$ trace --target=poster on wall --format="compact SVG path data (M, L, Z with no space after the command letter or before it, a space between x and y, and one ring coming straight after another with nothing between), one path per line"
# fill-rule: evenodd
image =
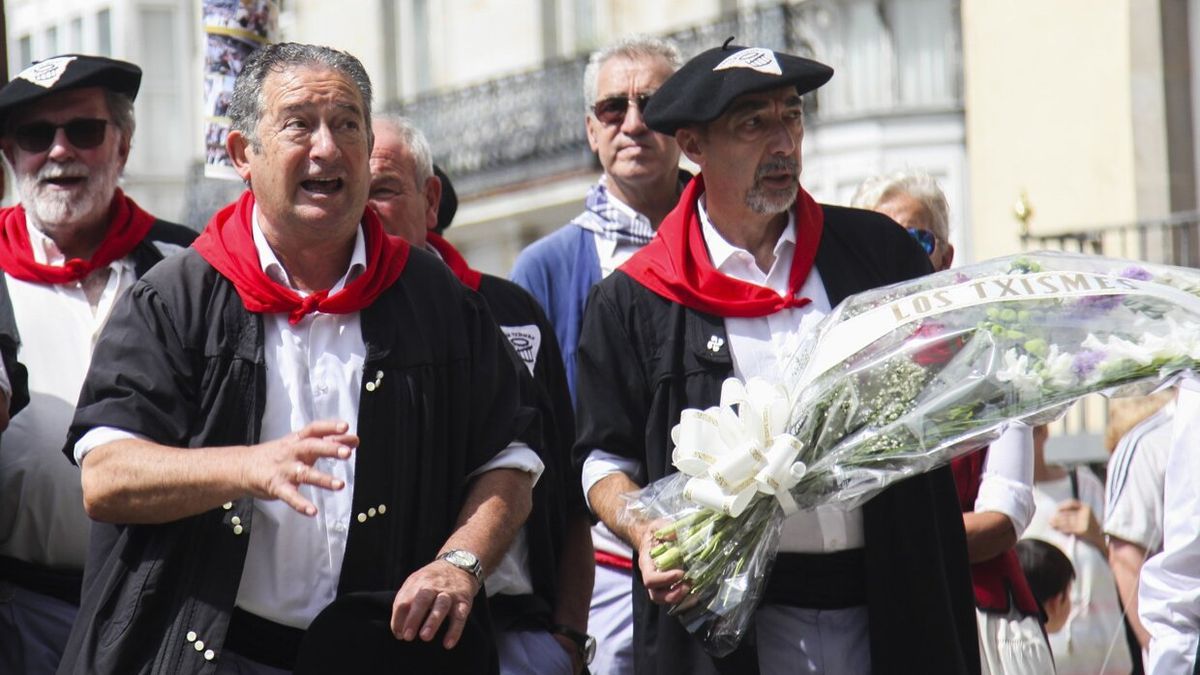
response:
M203 27L206 41L203 84L203 118L205 122L205 176L217 178L238 179L226 152L225 143L230 125L228 110L232 99L233 85L245 59L254 49L270 41L275 34L278 16L276 0L203 0Z

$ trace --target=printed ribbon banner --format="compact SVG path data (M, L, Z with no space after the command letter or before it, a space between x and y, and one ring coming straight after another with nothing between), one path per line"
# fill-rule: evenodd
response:
M974 279L958 285L932 289L896 299L835 325L822 337L820 346L808 362L800 381L800 388L870 344L906 324L980 305L1013 301L1079 298L1101 295L1112 297L1132 295L1152 297L1185 306L1200 314L1200 298L1182 290L1151 281L1120 276L1118 272L1106 273L1075 271L1055 271L1015 276L1009 274L995 275Z
M228 109L232 100L233 84L247 56L257 48L271 41L276 32L278 10L276 0L204 0L202 16L206 42L204 71L203 114L205 121L205 177L241 180L233 168L226 151L225 142L230 126Z

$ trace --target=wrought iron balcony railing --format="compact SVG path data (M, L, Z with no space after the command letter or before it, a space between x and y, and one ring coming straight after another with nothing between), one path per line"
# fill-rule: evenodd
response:
M423 95L400 106L398 111L411 118L429 137L436 160L454 178L457 189L464 194L479 194L556 175L596 168L594 156L588 149L584 128L585 105L581 86L587 55L546 62L541 68L458 89ZM847 50L838 48L839 22L850 20L841 3L824 0L808 0L756 6L713 22L669 34L688 58L733 36L738 43L759 46L810 56L816 43L833 58ZM905 78L897 74L906 64L890 56L856 74L855 87L886 90ZM948 106L942 92L932 99L905 97L898 93L885 95L884 105L892 111ZM852 95L832 98L830 114L849 117L868 110L878 113L879 101L864 102L863 110L855 109ZM958 54L953 53L940 60L942 71L932 73L931 77L957 82L961 77ZM946 0L939 10L949 17L943 22L957 36L957 2ZM938 40L937 49L954 51L957 40ZM903 0L887 0L896 12L904 9ZM885 28L878 35L879 44L891 44ZM951 87L951 106L958 105L958 88ZM816 100L810 101L809 112L819 121ZM930 69L911 67L906 72L925 72Z
M1021 240L1022 250L1061 250L1191 267L1200 267L1200 212L1179 212L1166 218L1146 220L1124 225L1075 229L1053 234L1023 235Z

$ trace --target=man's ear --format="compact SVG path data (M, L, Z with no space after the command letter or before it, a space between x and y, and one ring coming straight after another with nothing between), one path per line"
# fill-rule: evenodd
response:
M426 231L432 231L437 227L438 215L442 191L442 183L440 178L435 175L427 179L425 183L424 195L427 203L426 214Z
M119 168L122 172L129 157L131 146L131 137L122 131L120 132L121 138L118 145Z
M953 262L955 250L952 244L946 241L946 250L943 259L943 263L944 269L949 269Z
M241 131L231 130L227 133L226 148L228 156L238 174L245 182L250 183L251 173L248 155L253 152L249 140Z
M599 147L598 140L598 135L602 124L589 113L585 117L585 125L589 146L593 153L597 152Z
M693 127L686 127L676 130L675 135L676 142L682 153L691 161L699 166L703 167L703 152L700 132Z

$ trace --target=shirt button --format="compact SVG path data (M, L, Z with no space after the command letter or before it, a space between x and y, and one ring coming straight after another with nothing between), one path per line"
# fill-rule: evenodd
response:
M233 527L233 531L235 535L239 535L243 533L244 529L242 525L236 525Z
M194 631L189 631L186 635L186 640L190 643L196 641L197 637L197 633Z
M233 506L233 502L227 502L221 506L225 510L231 510Z
M215 652L211 649L209 649L204 652L203 656L206 661L212 661L215 657Z
M367 515L364 513L359 513L357 516L357 521L360 523L364 523L367 519Z
M204 649L204 645L203 641L197 640L194 644L196 651L203 651Z
M241 520L239 516L233 516L231 519L231 523L236 526L241 524Z

